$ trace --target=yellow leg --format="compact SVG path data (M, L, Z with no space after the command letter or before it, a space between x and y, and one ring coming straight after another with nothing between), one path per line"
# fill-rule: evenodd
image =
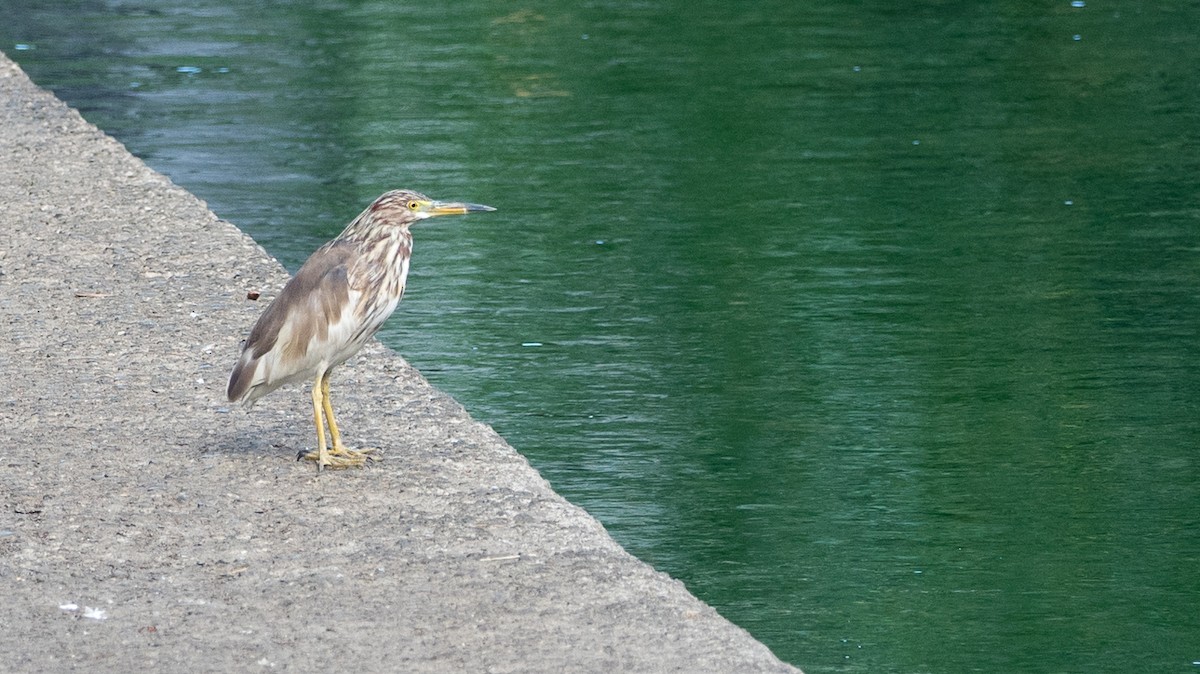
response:
M330 397L329 388L329 372L326 372L319 380L322 396L325 417L328 423L333 448L340 453L346 450L342 443L340 431L337 424Z
M299 457L317 461L318 469L330 465L326 441L325 428L323 417L323 407L329 405L323 394L323 390L321 386L322 376L319 376L312 389L312 397L314 412L314 424L316 428L318 443L318 450L313 457L313 453L303 454Z
M369 455L375 449L351 450L343 445L333 409L329 389L329 371L318 377L313 386L312 395L314 410L314 418L318 436L318 450L314 452L301 453L299 458L317 462L318 470L325 468L344 468L363 465L368 459L377 460L378 457ZM326 448L325 424L328 424L332 447Z

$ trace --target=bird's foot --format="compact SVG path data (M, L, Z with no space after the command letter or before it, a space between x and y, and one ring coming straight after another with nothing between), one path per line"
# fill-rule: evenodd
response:
M316 462L319 470L324 469L343 469L353 467L360 467L369 461L377 461L381 459L378 448L366 448L358 450L352 450L342 446L336 446L327 450L324 457L316 450L306 452L302 451L297 455L297 460L306 460Z

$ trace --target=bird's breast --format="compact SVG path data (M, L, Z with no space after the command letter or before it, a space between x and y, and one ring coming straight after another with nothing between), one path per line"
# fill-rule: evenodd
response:
M403 295L410 264L412 245L411 234L404 230L398 230L366 243L359 258L351 270L351 284L359 293L355 311L357 323L363 327L368 334L372 334L392 312Z

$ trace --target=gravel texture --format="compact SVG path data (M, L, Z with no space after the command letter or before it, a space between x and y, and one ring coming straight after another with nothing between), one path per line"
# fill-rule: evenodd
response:
M670 578L627 554L592 517L558 496L522 456L388 349L374 342L334 374L334 395L350 445L384 447L387 459L365 469L319 473L295 453L314 444L308 392L295 386L273 393L248 413L224 400L224 384L242 338L287 277L282 267L244 234L30 81L10 59L0 58L0 395L0 671L466 671L477 672L592 671L797 672Z

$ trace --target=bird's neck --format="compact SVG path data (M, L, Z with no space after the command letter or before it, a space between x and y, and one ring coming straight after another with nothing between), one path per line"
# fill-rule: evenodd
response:
M350 271L353 283L358 287L369 286L380 288L385 296L398 298L402 295L406 281L413 244L412 234L407 227L387 227L374 229L368 236L355 241L360 253L357 261Z

